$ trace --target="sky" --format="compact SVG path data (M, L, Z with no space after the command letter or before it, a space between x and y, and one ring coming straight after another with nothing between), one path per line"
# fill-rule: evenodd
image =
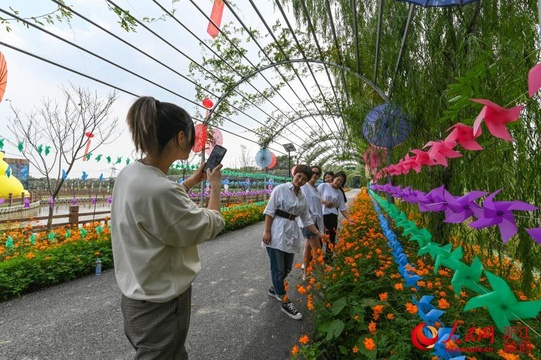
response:
M24 117L41 107L45 99L60 99L60 88L72 84L86 88L103 97L112 91L110 87L46 63L0 44L0 51L6 58L8 70L8 81L3 100L0 104L0 137L9 140L4 142L5 157L22 157L17 147L8 142L13 137L7 129L8 121L14 117L11 107L17 109ZM138 95L150 95L162 101L173 102L183 107L191 114L195 114L196 106L174 94L104 62L39 30L12 21L8 23L11 31L6 31L6 23L0 29L0 41L108 82ZM195 86L76 16L71 21L46 25L42 28L122 66L178 94L195 101ZM83 0L67 0L67 4L72 6L78 12L168 65L182 74L188 74L189 61L177 51L143 29L133 32L127 32L120 29L117 16L107 8L107 1ZM136 156L125 121L127 110L136 98L120 91L111 116L119 118L118 138L114 143L101 147L97 152L115 159L120 156L124 159ZM197 61L201 60L201 50L198 41L172 19L154 22L148 26L178 49ZM211 39L206 32L208 21L188 0L174 4L177 9L176 18L202 39ZM17 10L23 19L51 12L57 8L53 2L45 0L20 1L14 0L2 0L1 9L11 12L10 7ZM225 166L234 167L240 166L241 146L245 146L249 155L252 159L259 149L258 145L224 132L224 146L229 150L223 162ZM159 17L163 12L151 1L120 0L115 3L137 18L148 17ZM114 161L110 164L103 160L97 162L92 160L76 163L69 177L78 178L84 170L91 178L111 175ZM263 26L252 21L256 16L247 0L238 0L237 12L248 26ZM257 6L271 24L277 15L273 15L272 1L257 1ZM255 140L255 135L227 121L224 128L231 132ZM195 1L206 14L211 14L212 0ZM222 24L235 19L226 6ZM264 114L253 108L249 113L264 122ZM243 125L247 121L245 116L234 115L230 118ZM165 8L171 8L171 2L160 0ZM115 166L117 172L125 165L124 161ZM30 176L37 176L31 167ZM0 13L2 18L10 18L4 13ZM258 54L254 50L248 54ZM256 127L253 122L248 127ZM279 144L273 146L281 148Z

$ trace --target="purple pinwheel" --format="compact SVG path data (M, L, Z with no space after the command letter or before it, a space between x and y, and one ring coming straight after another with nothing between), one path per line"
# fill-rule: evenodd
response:
M445 197L447 204L447 209L445 210L445 214L446 218L444 222L451 223L460 223L464 221L474 215L478 211L483 209L474 201L488 194L487 192L474 190L466 194L461 197L456 197L448 193Z
M436 212L445 211L447 208L447 203L446 196L451 195L445 189L444 185L434 189L421 198L422 201L418 203L420 211L429 212Z
M30 208L30 200L29 198L25 198L24 201L24 208Z
M527 233L538 243L541 244L541 227L537 227L539 228L534 228L526 229Z
M479 218L468 225L471 227L477 229L498 225L501 234L502 240L505 243L513 236L517 233L517 228L512 211L530 211L537 210L537 207L521 201L493 201L493 198L503 189L500 189L486 197L482 210L477 212L476 217Z

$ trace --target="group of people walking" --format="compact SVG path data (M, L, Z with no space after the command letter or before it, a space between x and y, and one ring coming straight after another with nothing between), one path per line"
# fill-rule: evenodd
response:
M201 268L197 244L214 239L226 225L220 211L221 165L204 171L204 163L182 184L167 179L168 169L175 160L187 160L195 141L195 130L193 120L185 110L174 104L159 101L151 97L139 97L128 110L127 121L136 152L141 153L141 158L123 168L115 183L111 213L111 237L116 279L121 293L120 306L123 316L125 334L136 352L135 359L188 359L185 344L191 316L191 285ZM294 319L301 319L302 315L286 295L285 278L291 270L295 253L300 251L302 239L307 239L304 248L304 263L307 270L311 256L316 255L328 234L330 250L335 242L339 211L349 220L341 187L346 181L346 173L325 173L331 180L316 187L316 183L321 176L321 168L317 166L296 165L291 181L274 188L265 210L265 228L261 244L269 255L272 285L267 293L281 302L281 310ZM206 179L211 186L207 208L197 206L189 197L189 189Z
M309 271L311 259L319 254L325 244L325 258L329 262L336 239L336 231L338 227L338 215L340 211L347 220L351 221L346 205L346 198L342 188L346 180L346 174L341 171L335 174L327 171L324 176L327 181L315 186L322 174L321 167L301 164L294 167L292 181L275 187L264 211L265 217L265 226L262 245L266 248L269 258L272 284L268 291L269 296L281 301L282 311L293 319L298 320L302 319L302 315L288 297L286 293L285 281L293 266L294 254L300 251L301 243L304 237L303 259L304 279Z

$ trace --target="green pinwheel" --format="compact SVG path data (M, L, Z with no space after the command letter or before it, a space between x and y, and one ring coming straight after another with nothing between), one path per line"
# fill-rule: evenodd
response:
M484 272L493 290L485 294L474 297L467 302L464 310L469 310L481 307L486 307L493 320L500 331L504 332L505 327L509 326L511 320L516 320L537 317L541 308L541 300L533 301L518 301L509 286L505 280L485 270Z
M410 220L408 223L409 224L405 226L403 230L403 235L406 236L411 235L413 236L419 232L419 230L417 226L414 222Z
M418 244L420 248L422 248L429 244L431 241L432 237L431 233L425 228L422 228L415 234L410 238L410 241L417 241Z
M440 255L450 254L450 252L452 249L452 245L451 243L445 244L447 245L441 246L440 244L432 242L430 242L427 244L418 251L418 255L422 255L428 253L429 253L433 260L434 259L435 259ZM435 271L437 274L437 270L435 266Z
M447 265L448 263L452 263L456 261L460 261L462 258L463 254L461 246L460 246L451 252L450 252L446 250L442 251L437 254L436 254L434 270L436 275L440 265L444 265L444 266L448 267Z
M444 265L454 270L455 271L452 279L451 284L456 295L459 295L463 286L479 294L485 294L490 291L480 284L479 281L483 270L483 266L479 258L476 256L473 260L470 266L467 265L460 261L449 262Z

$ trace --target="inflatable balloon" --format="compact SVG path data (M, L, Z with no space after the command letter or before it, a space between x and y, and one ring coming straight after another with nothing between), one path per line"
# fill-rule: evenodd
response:
M26 197L30 194L24 188L21 182L11 174L10 167L8 163L4 161L5 154L2 152L0 152L0 199L8 199L10 192L15 197L19 197L21 193L25 193Z

